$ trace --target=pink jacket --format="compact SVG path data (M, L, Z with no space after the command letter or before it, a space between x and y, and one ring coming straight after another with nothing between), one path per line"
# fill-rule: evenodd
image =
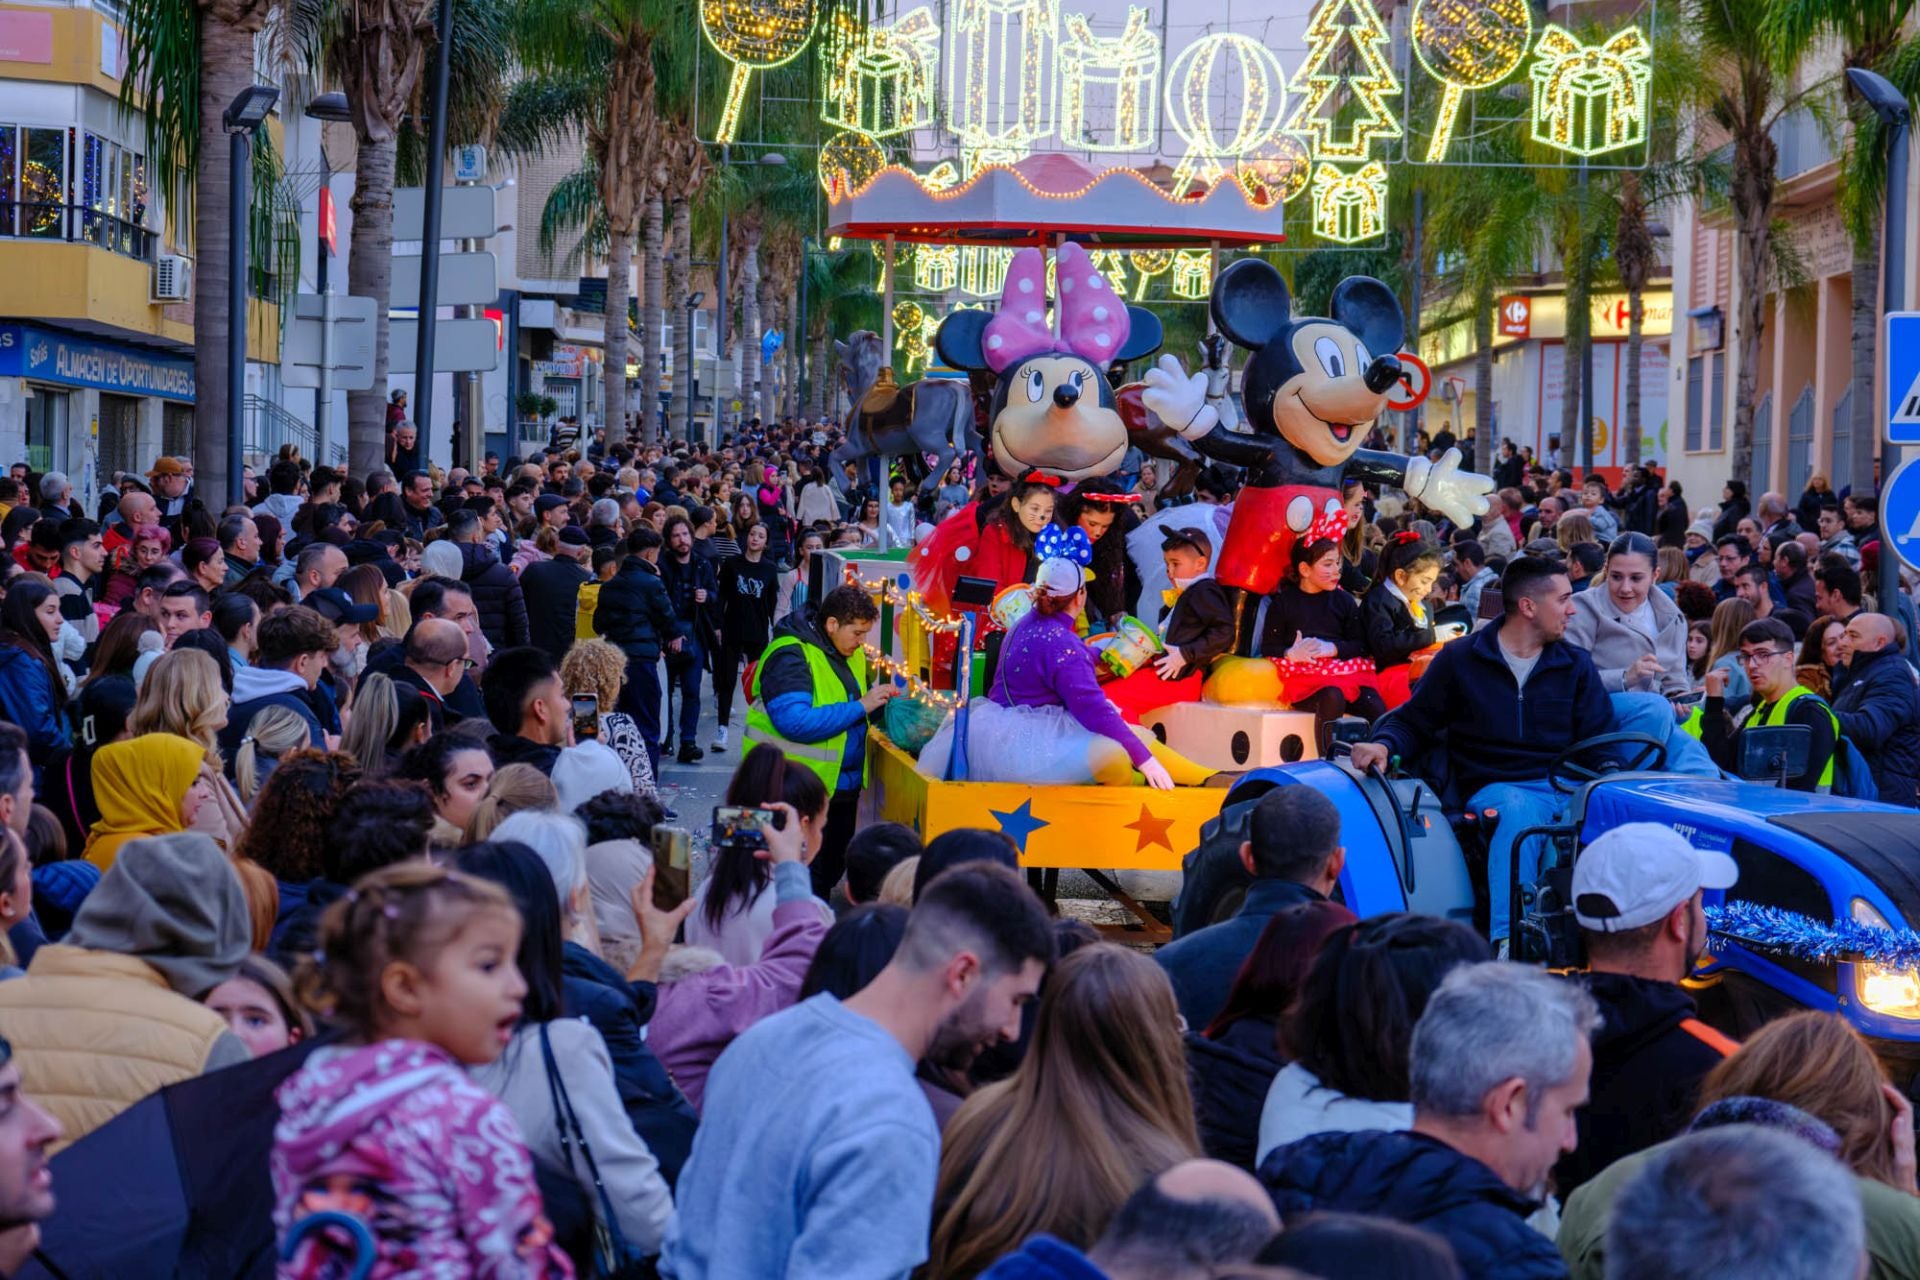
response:
M294 1221L325 1209L346 1210L369 1225L379 1248L372 1280L403 1276L442 1280L560 1280L574 1276L571 1263L552 1241L526 1148L513 1116L503 1103L471 1081L453 1057L435 1045L389 1039L374 1045L320 1048L276 1092L281 1109L271 1160L277 1232L282 1238ZM279 1280L301 1280L347 1274L352 1256L323 1231L308 1235L292 1261L279 1264Z
M792 1005L829 924L825 905L813 897L807 868L796 862L775 867L774 931L768 938L756 963L744 966L723 965L659 986L655 1012L648 1028L648 1043L696 1110L701 1107L705 1081L715 1061L734 1039L760 1020Z

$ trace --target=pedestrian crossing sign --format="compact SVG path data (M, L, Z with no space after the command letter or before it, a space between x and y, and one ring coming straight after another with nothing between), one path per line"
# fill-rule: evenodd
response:
M1886 416L1886 441L1895 444L1920 444L1920 312L1895 312L1887 315L1885 333L1881 351L1888 402Z

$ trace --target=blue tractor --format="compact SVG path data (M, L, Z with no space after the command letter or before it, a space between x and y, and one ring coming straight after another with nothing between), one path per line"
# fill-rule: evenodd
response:
M1735 888L1706 895L1710 910L1728 900L1773 908L1818 922L1845 921L1902 934L1920 925L1920 811L1890 805L1794 791L1752 781L1716 780L1665 773L1662 744L1638 735L1612 734L1570 747L1550 776L1572 798L1565 824L1533 832L1550 850L1536 883L1515 885L1513 956L1560 967L1583 963L1570 900L1571 869L1580 849L1603 832L1632 821L1670 825L1696 845L1729 853L1741 870ZM1254 800L1275 786L1310 785L1327 795L1340 811L1346 856L1338 897L1360 916L1409 910L1461 920L1486 931L1486 838L1497 815L1463 812L1428 780L1360 773L1339 758L1258 770L1240 778L1184 863L1184 884L1173 913L1176 936L1236 912L1248 879L1237 854ZM1920 970L1875 963L1857 955L1812 960L1721 933L1691 980L1704 1020L1738 1038L1784 1012L1805 1007L1839 1013L1872 1042L1896 1080L1909 1084L1920 1069Z

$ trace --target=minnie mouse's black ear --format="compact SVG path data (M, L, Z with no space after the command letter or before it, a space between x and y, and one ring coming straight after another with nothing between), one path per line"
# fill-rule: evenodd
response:
M1333 292L1330 317L1359 335L1369 352L1377 356L1398 353L1405 338L1405 318L1399 299L1387 285L1372 277L1356 276L1342 280Z
M1127 340L1119 351L1112 357L1113 361L1123 363L1149 355L1163 345L1164 337L1161 322L1154 313L1142 307L1129 305L1127 309L1130 329Z
M1212 288L1210 306L1215 325L1235 344L1250 350L1258 350L1269 344L1290 321L1290 293L1284 280L1277 270L1263 260L1250 258L1233 262L1217 275Z
M936 334L936 349L942 361L952 368L969 371L985 370L988 366L984 356L983 339L984 329L995 313L986 310L966 309L950 313L942 322Z

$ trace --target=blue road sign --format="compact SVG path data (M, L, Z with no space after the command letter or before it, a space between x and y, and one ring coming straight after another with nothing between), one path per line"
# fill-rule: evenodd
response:
M1885 439L1894 444L1920 443L1920 312L1896 312L1887 314L1881 354L1888 403L1885 415Z
M1898 468L1884 487L1881 503L1881 521L1885 537L1901 561L1911 568L1920 571L1920 458L1908 458Z

